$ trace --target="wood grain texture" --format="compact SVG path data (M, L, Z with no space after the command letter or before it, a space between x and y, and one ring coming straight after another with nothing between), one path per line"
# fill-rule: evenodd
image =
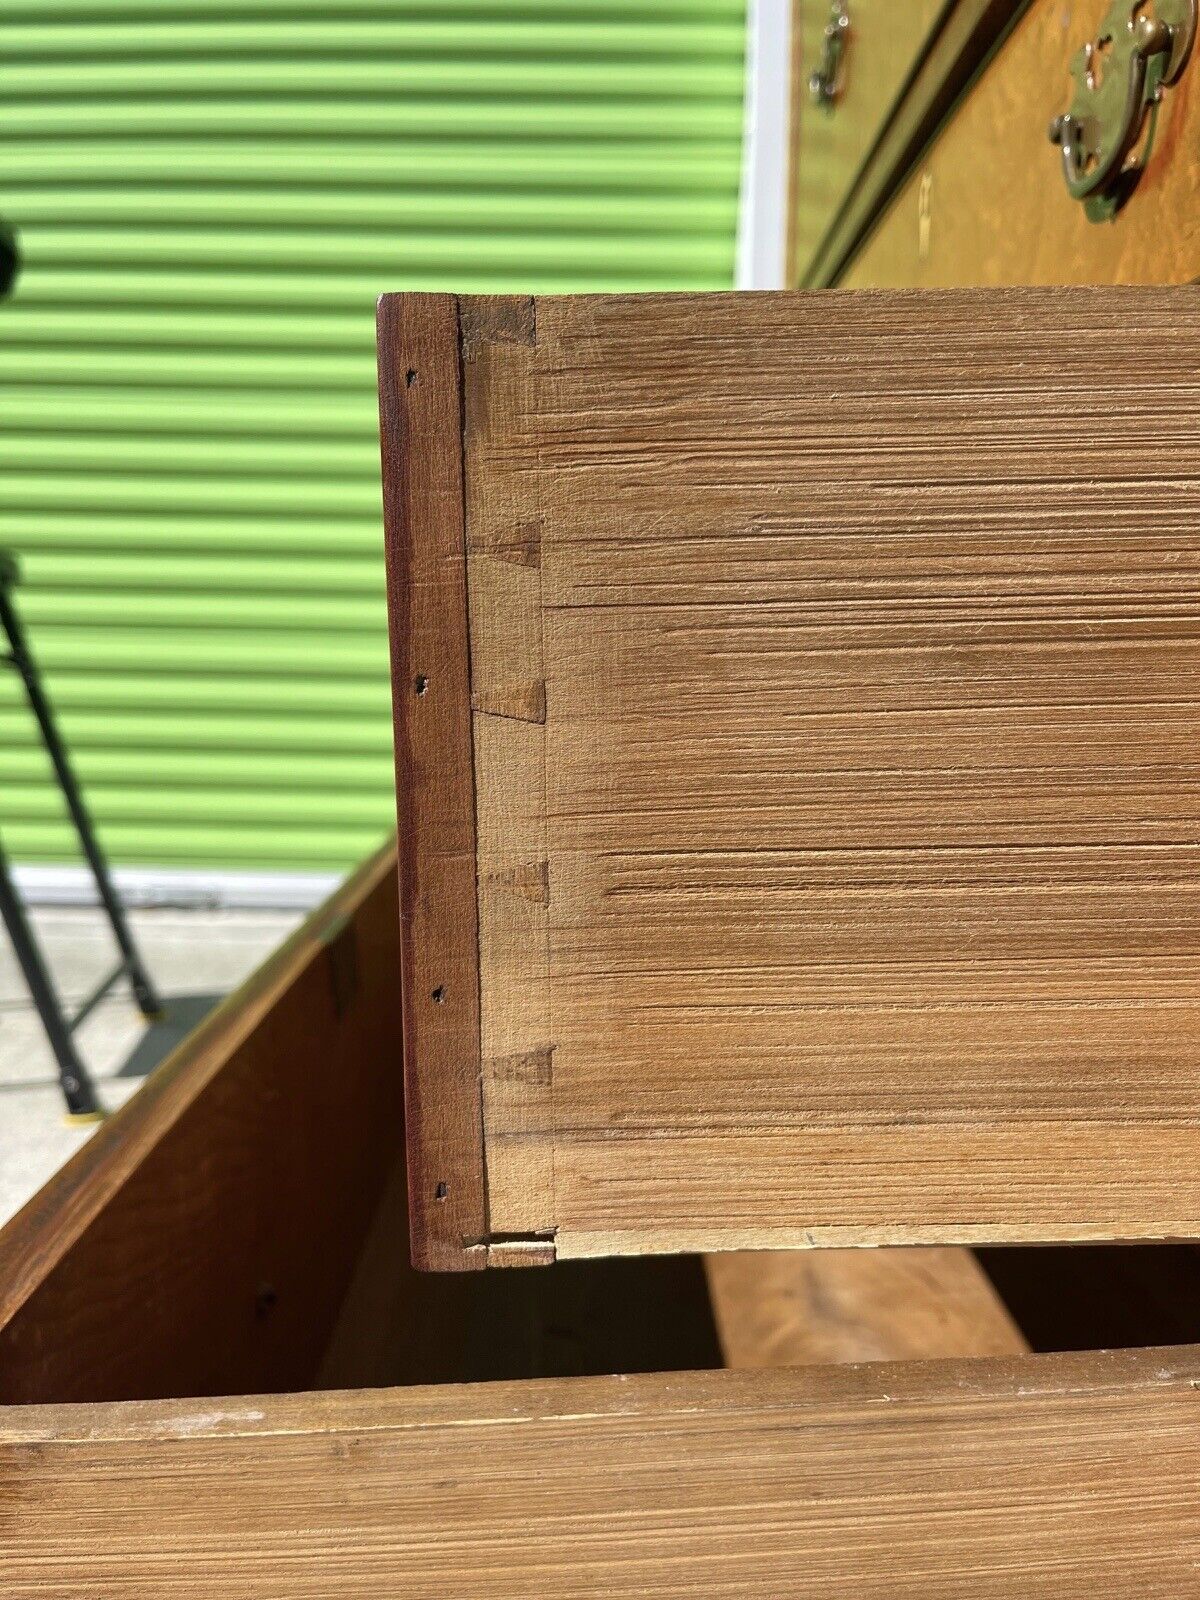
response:
M420 1600L564 1600L581 1597L869 1596L873 1600L1106 1600L1191 1594L1200 1553L1200 1361L1196 1350L583 1380L95 1408L22 1408L0 1414L5 1591L10 1600L110 1600L259 1599Z
M487 612L501 637L472 644L473 658L507 651L504 677L545 675L545 723L531 722L545 748L545 897L532 859L499 863L539 887L527 904L549 927L545 992L528 973L532 939L509 970L490 964L483 1013L511 1019L502 1092L485 1102L488 1171L554 1173L532 1219L562 1257L639 1251L1189 1236L1200 1227L1196 993L1198 576L1195 373L1200 297L1191 289L973 294L605 297L537 301L533 343L497 339L486 363L508 430L467 465L466 480L493 471L504 521L521 543L537 528L540 629L513 603ZM498 761L477 791L479 838L500 839L541 795ZM494 551L496 528L482 528L469 555Z
M946 8L946 0L913 0L898 6L891 0L857 0L847 8L852 21L842 90L833 105L816 104L807 91L807 78L822 60L824 30L832 13L829 0L799 0L796 18L800 33L799 66L803 84L796 100L798 115L795 209L795 269L789 281L796 282L807 272L908 78L920 58Z
M402 1150L401 1039L393 993L398 941L395 849L391 843L368 862L178 1048L0 1233L0 1399L7 1401L124 1399L311 1385L381 1192Z
M1090 0L1035 0L882 217L841 281L854 288L1184 282L1200 275L1195 227L1200 99L1193 68L1164 100L1152 159L1129 205L1111 224L1093 225L1065 193L1057 153L1044 141L1046 125L1071 97L1065 64L1099 20L1103 7ZM1084 1251L992 1251L985 1256L1037 1346L1057 1348L1196 1337L1193 1251L1165 1251L1097 1246Z
M463 426L458 302L450 295L383 296L378 306L380 405L400 848L401 955L410 1197L414 1261L423 1268L467 1268L485 1265L487 1223L481 1138L478 931L475 894L476 844L464 528L462 441Z
M1040 284L1181 283L1200 277L1200 239L1196 227L1196 197L1200 176L1200 74L1195 60L1163 98L1153 150L1138 188L1114 222L1091 224L1063 185L1059 155L1045 138L1049 119L1069 105L1072 87L1067 70L1070 57L1095 32L1105 8L1091 0L1036 0L958 109L840 281L848 287L945 286ZM921 229L922 187L928 223Z
M464 460L472 657L473 747L479 790L489 801L478 806L478 894L483 1122L536 1132L553 1119L553 1043L548 1012L550 939L546 811L546 694L542 632L542 525L536 507L527 512L522 503L521 462L510 454L511 439L533 407L534 303L529 297L497 297L462 301L465 434ZM492 1150L486 1167L490 1234L506 1235L517 1262L554 1259L554 1174L552 1141L514 1137Z
M803 1251L731 1252L707 1256L705 1266L725 1364L735 1369L827 1363L1019 1354L1029 1346L970 1250L943 1248Z

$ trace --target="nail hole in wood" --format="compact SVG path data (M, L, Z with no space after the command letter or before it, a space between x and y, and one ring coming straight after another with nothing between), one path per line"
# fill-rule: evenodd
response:
M433 989L431 997L434 1003L440 1004L444 1002L446 991L444 985L440 985Z
M405 376L406 387L412 387L416 381L418 375L416 369L407 369Z
M444 1182L439 1182L435 1189L434 1196L435 1200L440 1202L446 1200L448 1196L448 1185Z
M414 692L419 696L423 695L427 692L428 686L428 679L425 675L421 674L414 679Z

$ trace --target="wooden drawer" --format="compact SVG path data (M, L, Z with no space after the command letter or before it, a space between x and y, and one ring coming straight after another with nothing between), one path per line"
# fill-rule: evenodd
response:
M1198 544L1193 367L1200 338L1200 290L518 298L384 297L381 321L398 778L408 840L401 860L414 1243L421 1264L449 1268L694 1249L1196 1237L1200 1231L1195 782ZM1146 524L1147 485L1112 465L1153 455L1176 473ZM1168 414L1145 403L1147 367L1178 396ZM1064 450L1056 414L1089 419Z
M1034 0L932 147L926 153L840 281L846 287L1189 282L1200 276L1200 60L1195 51L1178 82L1164 91L1153 144L1140 182L1113 221L1092 222L1064 186L1059 154L1046 137L1050 118L1067 108L1072 94L1068 66L1073 54L1096 33L1107 10L1106 0Z
M945 0L913 0L897 5L894 0L850 0L832 7L829 0L799 0L801 82L798 97L799 134L794 224L797 267L803 277L843 200L851 190L865 158L945 8ZM831 99L813 95L809 80L827 58L826 32L837 15L847 16L849 24L837 86Z

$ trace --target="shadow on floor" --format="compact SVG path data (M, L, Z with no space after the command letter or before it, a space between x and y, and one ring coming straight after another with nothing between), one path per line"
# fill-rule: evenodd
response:
M143 1078L149 1075L225 997L223 993L164 996L164 1013L160 1018L148 1024L128 1057L113 1076L120 1078Z

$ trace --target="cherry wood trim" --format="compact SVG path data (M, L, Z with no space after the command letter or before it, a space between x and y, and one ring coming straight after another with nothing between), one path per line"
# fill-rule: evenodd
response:
M380 405L400 849L401 965L411 1236L414 1265L430 1271L485 1266L488 1234L480 1080L479 941L476 887L476 837L462 456L463 404L458 300L450 294L383 295L378 306Z

